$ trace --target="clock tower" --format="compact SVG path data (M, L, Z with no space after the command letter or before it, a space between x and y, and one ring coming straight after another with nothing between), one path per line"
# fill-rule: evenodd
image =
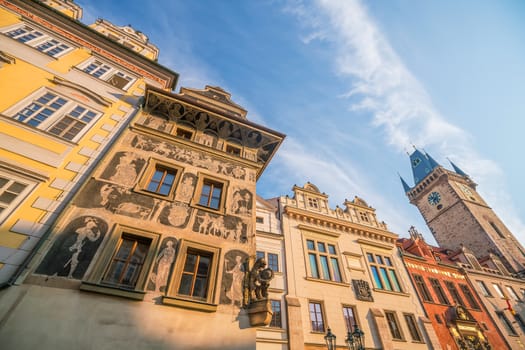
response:
M455 250L462 244L474 252L479 259L491 253L498 255L511 273L525 273L525 250L515 237L483 199L476 190L477 184L472 181L468 175L451 162L454 171L446 169L440 165L429 155L416 149L410 156L410 160L414 179L414 186L410 187L401 177L402 184L411 204L415 205L419 210L439 245L444 248Z

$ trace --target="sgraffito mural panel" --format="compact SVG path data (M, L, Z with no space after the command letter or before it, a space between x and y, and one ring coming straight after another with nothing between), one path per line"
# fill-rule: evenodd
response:
M249 190L245 189L237 189L233 191L230 209L231 213L245 216L249 216L252 214L253 196Z
M112 159L102 174L101 178L118 184L122 186L129 187L133 186L145 163L144 159L131 152L117 152Z
M159 216L158 221L162 224L179 228L184 228L187 226L190 216L191 212L191 208L187 204L178 202L174 202L164 206Z
M108 226L104 220L94 216L81 216L71 221L66 227L62 233L58 235L53 245L44 258L35 273L53 276L62 276L75 279L82 279L91 261L107 232Z
M153 269L148 280L147 289L153 291L158 294L165 293L170 273L176 257L177 241L176 237L165 237L161 243L158 255L157 255Z
M245 243L248 241L247 232L247 224L240 218L233 216L223 216L210 213L198 209L193 226L193 231L201 234L212 235L232 241L236 241L241 243Z
M231 250L225 254L220 299L220 304L231 304L239 307L242 305L243 295L243 282L246 271L245 267L245 263L248 259L248 254L240 250Z

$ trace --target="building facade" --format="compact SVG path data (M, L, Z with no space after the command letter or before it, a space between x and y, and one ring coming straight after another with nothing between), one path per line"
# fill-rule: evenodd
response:
M14 283L52 224L112 142L136 114L147 84L166 90L174 88L179 75L155 62L158 52L145 35L135 31L130 27L118 27L106 22L90 28L78 22L83 10L71 1L11 1L1 0L0 5L0 147L0 263L0 286ZM134 45L134 50L115 39ZM114 32L114 38L107 33L111 27Z
M502 336L480 299L476 291L471 286L461 267L456 264L444 250L427 244L421 235L412 227L410 231L410 238L404 238L397 241L402 251L403 260L428 317L431 321L443 349L512 349Z
M414 187L409 187L405 181L401 179L405 192L411 203L418 208L440 247L455 250L460 242L475 253L479 259L490 253L498 255L511 273L521 273L525 268L525 249L489 206L476 190L477 184L466 174L453 163L454 171L448 170L438 164L431 156L416 149L410 156L414 181Z
M289 343L291 349L319 349L326 348L324 337L329 330L337 336L337 345L344 346L347 334L354 331L356 324L364 333L364 347L372 349L441 349L436 335L413 289L396 246L397 235L388 230L385 223L378 220L375 211L363 200L357 197L352 201L345 201L344 208L331 209L328 205L328 197L310 182L301 187L293 186L294 197L282 196L278 199L284 240L287 272L287 308Z

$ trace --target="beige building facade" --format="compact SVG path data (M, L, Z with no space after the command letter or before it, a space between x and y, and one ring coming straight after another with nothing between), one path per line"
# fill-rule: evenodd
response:
M285 246L287 289L286 298L290 349L326 349L324 338L329 328L337 337L338 347L345 347L346 333L354 330L356 324L364 333L364 344L367 349L440 349L439 343L413 288L395 244L398 236L388 230L386 224L378 220L374 209L358 197L351 201L345 201L343 208L330 209L327 196L310 182L301 187L293 186L293 197L283 196L279 198L279 207Z

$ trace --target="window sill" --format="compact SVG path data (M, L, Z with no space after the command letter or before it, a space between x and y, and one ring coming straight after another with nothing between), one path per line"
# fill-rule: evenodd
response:
M281 328L283 327L278 327L268 326L266 327L257 327L257 330L260 331L265 331L277 333L286 333L286 329Z
M200 301L185 299L178 298L174 297L164 296L162 298L162 303L165 305L180 307L184 308L189 309L207 312L216 312L218 305Z
M309 281L318 282L335 285L343 287L349 287L350 285L349 283L332 281L333 280L327 280L310 277L305 277L305 279Z
M413 294L403 292L391 291L375 288L374 287L374 292L389 294L391 294L401 296L409 297Z
M190 206L196 209L208 212L219 215L225 215L225 208L222 208L216 209L198 204L199 203L194 203L190 204Z
M104 285L93 283L83 281L80 286L80 290L110 295L128 298L130 299L142 301L146 293L142 291L124 289L112 286Z

